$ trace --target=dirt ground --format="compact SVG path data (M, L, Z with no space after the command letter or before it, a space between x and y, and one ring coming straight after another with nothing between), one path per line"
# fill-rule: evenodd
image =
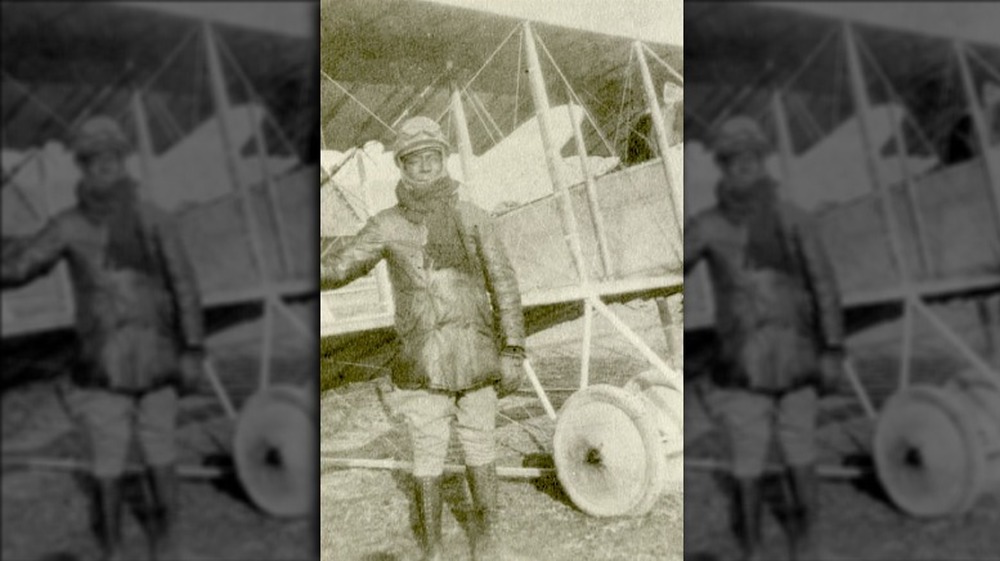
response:
M38 372L39 380L6 386L0 401L3 440L2 521L0 525L1 559L35 561L61 553L73 555L69 559L89 560L99 558L98 544L90 528L90 504L86 490L87 478L77 470L16 466L8 462L25 458L62 461L83 461L86 457L85 441L59 399L60 388L68 383L64 374ZM181 512L178 533L186 560L293 561L317 558L315 518L277 519L260 510L246 496L231 470L230 444L233 427L206 383L198 392L183 399L180 420L180 464L184 466L215 466L230 474L216 479L184 478L180 491ZM215 335L210 341L210 349L224 383L237 407L256 388L258 362L256 353L259 324L251 323ZM315 351L303 351L302 341L291 338L276 341L273 382L299 384L315 377ZM143 527L142 488L134 477L126 482L129 506L123 515L125 558L138 561L148 558L148 541Z
M820 420L821 465L869 468L861 478L825 478L821 488L821 510L818 530L824 547L836 559L867 561L940 560L988 561L1000 559L1000 492L984 492L972 510L961 516L937 519L918 519L902 512L888 499L871 470L870 447L873 425L866 420L854 393L845 384L824 399ZM724 561L738 558L738 546L729 527L728 478L719 472L690 469L685 472L685 558L692 561ZM895 321L853 336L848 345L860 376L877 407L898 388L900 325ZM927 326L918 323L913 368L913 383L941 384L967 366L961 357ZM715 428L694 391L701 381L689 383L685 409L685 459L722 459L726 456L723 437ZM779 483L772 478L765 486L769 506L764 519L765 558L774 561L788 559L786 535L779 520L782 512ZM973 309L960 303L939 311L949 324L960 330L968 343L982 352L985 341L976 329Z
M647 515L635 518L594 518L580 511L565 494L554 475L533 479L505 479L500 486L501 532L516 559L549 560L682 560L683 511L682 482L679 464L677 477ZM418 560L418 547L411 528L409 475L402 471L326 468L321 475L321 558L326 561ZM321 454L344 458L409 460L404 429L391 412L392 392L388 379L381 378L368 382L357 382L325 392L321 398ZM498 426L498 463L502 466L552 467L550 440L555 429L529 387L502 401ZM572 321L532 336L529 340L529 354L556 411L579 384L581 324ZM621 384L650 366L608 326L596 320L590 383ZM467 525L469 503L463 475L455 474L445 477L444 539L447 560L469 559ZM654 304L646 302L615 306L621 317L661 354L665 343ZM448 464L461 465L461 456L453 438Z

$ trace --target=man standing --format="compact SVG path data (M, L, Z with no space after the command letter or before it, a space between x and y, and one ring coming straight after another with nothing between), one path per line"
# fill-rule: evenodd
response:
M136 182L125 172L124 159L132 147L116 121L99 115L82 123L71 144L83 176L77 187L77 205L55 216L34 236L5 244L0 279L4 288L24 284L48 271L63 258L68 262L74 290L79 353L65 401L88 435L91 448L98 533L107 560L121 559L121 480L134 431L148 467L147 478L152 499L151 540L153 559L177 561L173 532L177 513L177 492L175 432L178 403L176 386L184 377L196 374L203 357L203 322L199 294L192 268L168 214L138 199Z
M813 537L818 498L816 430L818 387L826 377L835 375L843 358L843 330L840 300L835 278L822 243L807 214L778 198L776 183L767 173L763 162L771 147L756 122L746 117L734 117L720 127L713 149L723 176L717 188L717 205L692 218L685 230L685 272L703 259L708 263L714 291L719 352L713 375L717 388L709 397L709 406L719 418L730 439L735 489L736 527L747 560L760 559L761 488L760 483L772 436L776 436L784 457L791 510L788 527L793 559L815 561L819 554Z
M450 147L437 123L420 115L402 123L394 146L395 160L403 175L396 188L398 204L373 216L352 242L321 264L321 290L339 288L368 273L381 259L387 259L394 296L396 329L401 347L392 375L401 415L405 418L412 443L418 532L426 560L441 560L441 480L453 420L462 446L474 508L473 557L478 560L495 559L502 555L497 533L497 482L495 464L494 435L498 398L515 391L522 382L525 334L518 282L487 212L458 198L459 183L447 174L446 161Z

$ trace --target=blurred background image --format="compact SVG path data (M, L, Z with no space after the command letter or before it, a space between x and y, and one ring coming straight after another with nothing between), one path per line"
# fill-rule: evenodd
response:
M686 255L686 266L685 371L686 556L697 558L810 559L993 558L1000 547L993 529L1000 518L998 446L1000 431L1000 307L1000 46L992 29L1000 15L995 6L975 3L775 3L735 4L690 2L685 4L686 63L685 147ZM804 303L783 316L780 307L796 297Z
M177 559L315 559L315 500L316 229L316 5L309 3L43 3L5 3L2 8L2 230L4 241L2 400L2 558L35 559L62 552L70 558L96 558L109 540L119 539L121 559L164 558L157 548L167 530L175 537ZM202 353L201 372L179 389L173 438L180 486L166 499L156 478L145 479L146 449L131 442L119 492L92 495L91 472L96 448L72 406L81 354L90 347L77 334L81 308L108 317L93 295L111 293L103 282L122 277L86 273L88 249L70 239L62 253L43 247L35 236L56 216L75 216L81 185L91 180L77 142L96 118L118 142L125 175L135 180L138 199L164 210L175 229L192 274L168 278L193 278L205 337L187 344ZM120 431L145 420L108 420L106 431ZM30 282L7 283L6 274L30 272ZM166 293L177 299L179 291L168 285ZM30 260L39 270L20 270Z

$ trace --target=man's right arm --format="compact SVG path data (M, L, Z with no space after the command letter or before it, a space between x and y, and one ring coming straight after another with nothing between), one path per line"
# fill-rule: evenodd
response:
M365 275L384 257L386 245L383 232L383 228L377 218L373 216L366 224L358 234L345 246L328 257L322 259L320 265L320 291L337 289Z
M24 239L5 238L0 269L0 285L4 288L22 285L43 274L53 267L62 255L65 249L65 237L62 232L62 224L55 219L48 222L38 233Z

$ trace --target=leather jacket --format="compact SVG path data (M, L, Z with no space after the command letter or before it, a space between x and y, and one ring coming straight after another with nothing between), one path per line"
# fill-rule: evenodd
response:
M78 363L72 374L73 381L82 386L97 387L128 393L138 393L179 381L179 353L186 348L201 347L205 338L200 296L194 272L170 216L165 212L147 203L137 202L133 208L138 215L144 252L151 257L152 272L114 267L108 257L109 225L73 207L55 216L36 234L5 248L0 276L4 287L21 285L47 272L61 259L66 259L72 281L79 346Z
M685 273L702 260L706 260L712 282L716 316L716 330L720 347L713 376L717 384L727 387L738 387L771 392L786 391L802 385L820 382L819 356L828 349L842 348L844 335L842 310L835 275L817 230L808 214L790 204L775 200L773 215L777 221L778 240L788 265L784 267L759 266L748 259L749 239L748 225L715 207L693 217L685 228Z
M499 351L506 346L523 347L525 338L523 314L517 280L489 214L470 203L459 200L456 204L460 234L470 266L463 268L435 268L426 255L427 227L408 219L399 204L372 217L358 234L347 245L321 263L321 290L337 289L366 274L383 258L387 261L394 297L396 330L399 338L400 350L392 372L393 383L398 387L411 389L424 388L452 391L463 391L495 383L500 377Z

